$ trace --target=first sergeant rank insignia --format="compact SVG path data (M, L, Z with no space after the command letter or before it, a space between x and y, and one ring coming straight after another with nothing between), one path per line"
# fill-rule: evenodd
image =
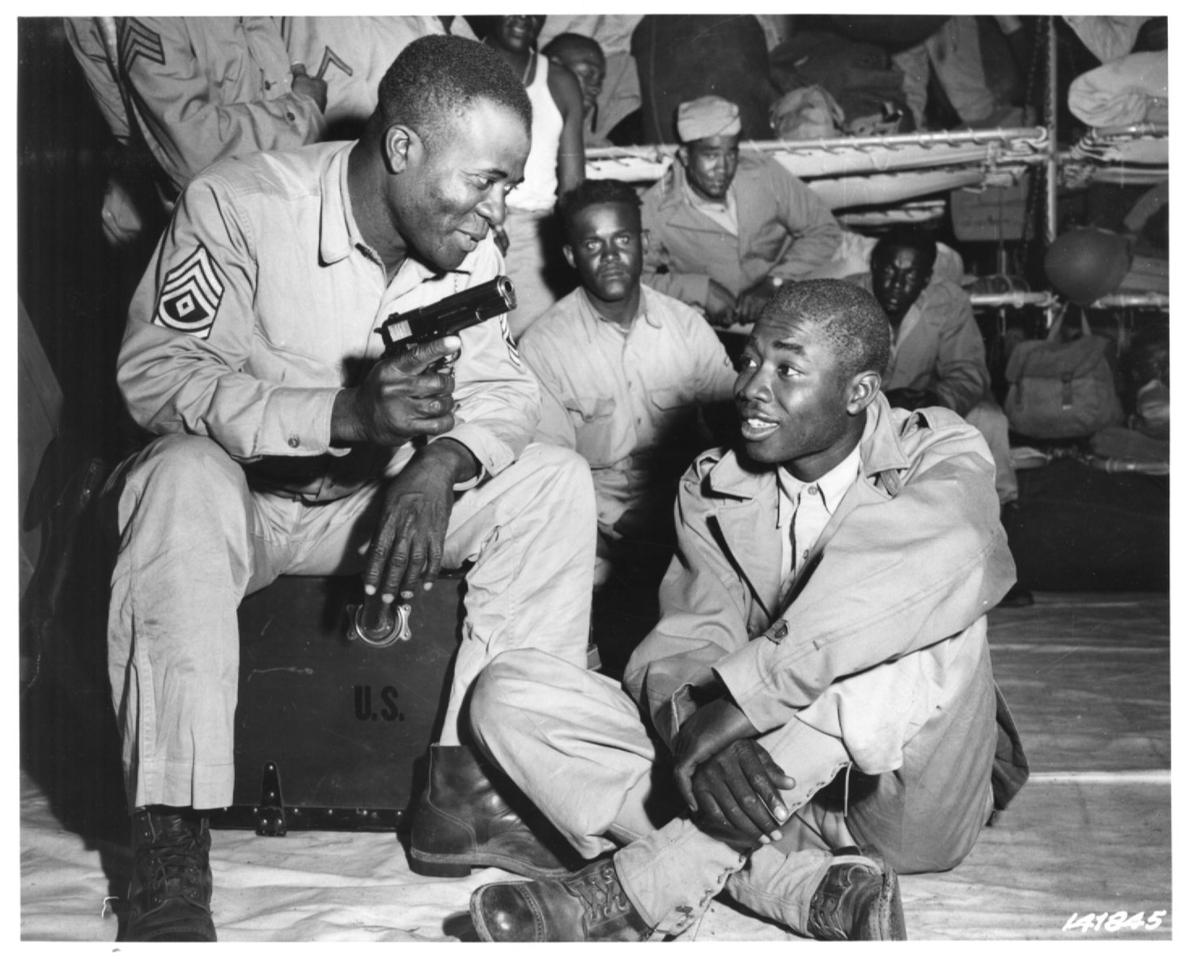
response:
M161 286L152 322L156 325L191 334L205 340L210 332L224 292L224 285L214 267L209 253L201 242L188 257L167 272Z

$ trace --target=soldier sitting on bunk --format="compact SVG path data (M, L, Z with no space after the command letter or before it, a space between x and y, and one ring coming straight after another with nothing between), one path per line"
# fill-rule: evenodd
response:
M842 232L821 198L773 159L754 153L740 153L740 112L736 104L716 96L705 96L678 106L677 127L680 144L672 168L643 196L646 283L660 291L699 307L713 324L754 321L781 282L816 277L837 252Z
M891 406L912 409L937 405L953 410L980 431L994 458L995 482L1005 522L1015 512L1019 489L1010 450L1008 418L993 396L983 340L966 292L952 280L934 273L938 250L934 238L924 230L897 226L881 236L871 252L870 271L848 278L872 292L886 313L891 329L892 351L882 386ZM1017 584L1005 600L1004 605L1029 605L1033 601L1030 591Z

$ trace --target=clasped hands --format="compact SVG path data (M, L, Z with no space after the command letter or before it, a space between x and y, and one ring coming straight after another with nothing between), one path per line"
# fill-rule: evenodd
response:
M674 781L695 822L701 829L738 850L747 851L780 837L780 827L789 814L780 792L792 789L796 782L782 771L758 740L758 731L734 702L725 696L707 701L681 725L675 744Z
M378 594L387 604L398 597L410 598L418 586L428 589L439 572L456 483L469 480L479 473L478 463L471 451L457 441L441 438L418 448L402 470L385 484L380 517L366 557L363 579L367 596ZM460 338L451 336L421 344L376 362L359 386L342 390L334 402L331 438L334 444L367 444L397 447L416 437L442 435L455 425L454 378L451 366L460 353Z

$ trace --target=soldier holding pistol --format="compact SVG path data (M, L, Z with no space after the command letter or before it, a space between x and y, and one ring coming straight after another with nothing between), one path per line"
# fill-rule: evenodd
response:
M505 218L505 193L521 179L529 144L530 106L520 81L491 50L461 37L425 37L403 50L380 85L379 103L361 140L222 160L187 185L131 306L117 375L132 416L157 438L120 468L110 484L120 536L109 617L109 663L133 818L135 861L124 940L214 940L206 812L232 803L233 733L239 654L236 612L240 599L282 575L363 571L366 592L388 602L412 599L446 566L472 563L465 600L466 619L440 742L432 748L430 787L416 812L412 867L443 875L486 862L524 873L556 873L557 862L490 787L457 728L466 691L488 658L510 649L535 646L580 667L585 664L595 529L593 490L585 461L565 449L529 443L540 411L535 380L521 362L502 316L384 359L378 327L386 319L494 279L505 268L491 233Z

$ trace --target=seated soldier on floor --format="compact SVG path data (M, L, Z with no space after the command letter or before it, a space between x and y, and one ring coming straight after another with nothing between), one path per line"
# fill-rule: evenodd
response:
M996 485L1004 521L1017 510L1018 483L1010 451L1008 419L992 395L984 344L966 292L949 278L934 274L938 251L936 242L928 232L906 227L893 228L879 238L870 255L870 271L848 279L872 291L890 321L892 344L890 362L883 379L883 390L891 406L913 409L931 406L948 407L980 431L992 454L996 470ZM1031 605L1030 591L1017 584L1003 605Z
M620 685L533 648L509 652L489 663L475 684L470 723L480 749L502 768L590 863L564 879L492 883L473 892L470 916L483 940L634 940L683 932L725 886L738 904L818 940L904 938L904 921L895 873L951 870L969 853L995 808L1003 808L1027 776L1013 723L993 680L985 618L1014 580L1014 565L1000 524L991 457L979 433L948 409L892 410L880 389L891 345L888 320L871 295L844 280L786 284L766 307L744 348L735 389L742 444L700 454L680 483L675 513L679 549L660 588L660 622L633 655Z
M699 433L698 405L730 400L735 373L718 336L694 309L641 284L642 242L639 199L631 186L617 180L588 181L565 195L559 208L566 260L579 276L580 286L548 310L522 337L519 351L542 385L542 412L537 439L576 450L589 461L598 505L599 552L596 585L608 576L620 542L627 538L651 540L666 549L672 545L672 504L679 476L704 445Z
M714 95L680 104L676 123L680 142L673 166L643 197L646 282L654 288L699 307L713 324L752 322L781 283L821 275L822 267L835 256L842 235L838 224L821 198L773 159L754 153L739 154L740 114L736 104Z

